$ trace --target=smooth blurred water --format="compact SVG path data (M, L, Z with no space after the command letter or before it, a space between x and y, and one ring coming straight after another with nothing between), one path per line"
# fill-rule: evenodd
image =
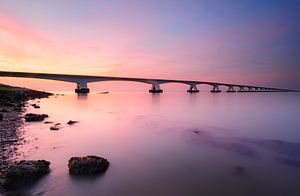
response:
M116 93L102 94L92 93L87 96L81 96L71 93L40 100L41 109L34 109L29 105L27 112L45 113L51 116L46 120L62 124L60 130L52 132L49 128L52 124L36 123L26 123L23 129L26 142L19 149L19 159L45 159L51 162L51 173L42 179L35 185L24 190L27 194L62 195L103 195L107 196L164 195L270 195L300 195L300 126L299 122L300 110L300 93L227 93L213 94L206 92L192 94L182 93L165 93L158 95L154 95L147 93ZM94 178L76 178L69 176L67 164L70 157L92 155L107 157L111 164L106 173ZM73 125L65 124L69 120L77 120L81 122Z

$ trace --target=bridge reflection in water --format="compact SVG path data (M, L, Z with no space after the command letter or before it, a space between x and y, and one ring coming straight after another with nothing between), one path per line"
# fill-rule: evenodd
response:
M294 90L274 88L236 84L213 82L198 81L180 80L159 79L139 78L118 77L102 76L92 76L82 75L60 74L37 73L19 72L0 71L0 76L7 77L11 77L32 78L53 80L69 82L77 84L75 91L77 93L89 93L88 83L96 82L111 81L130 81L135 82L146 83L152 85L151 89L148 91L151 93L162 93L163 91L160 86L161 84L170 83L182 83L188 85L189 87L187 91L189 93L198 93L199 91L196 85L207 85L212 86L212 90L209 92L216 93L221 92L220 87L224 86L228 88L226 92L289 92Z

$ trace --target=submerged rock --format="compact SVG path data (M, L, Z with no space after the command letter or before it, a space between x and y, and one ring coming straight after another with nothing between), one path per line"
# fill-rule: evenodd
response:
M77 121L70 120L66 123L70 125L77 123L79 122Z
M108 160L102 157L92 156L88 156L84 157L73 157L68 161L69 173L73 175L94 175L102 173L106 171L110 164Z
M29 113L25 115L25 121L28 122L42 121L49 116L46 114L37 114Z
M45 121L44 124L51 124L55 122L49 121Z
M110 92L106 91L102 91L104 92L100 92L97 94L108 94Z
M4 177L4 181L3 186L7 189L14 189L23 186L27 185L32 182L36 180L40 177L46 174L50 171L49 167L50 163L49 161L41 160L21 160L23 161L16 162L9 166L9 167Z
M59 130L60 128L58 126L54 125L55 126L51 126L50 129L51 130Z

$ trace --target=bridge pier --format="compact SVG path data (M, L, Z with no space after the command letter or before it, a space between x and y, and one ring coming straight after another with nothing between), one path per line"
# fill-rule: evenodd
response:
M218 85L214 85L212 90L210 92L214 93L218 93L222 91L220 90Z
M87 82L77 82L77 88L75 90L76 93L81 94L86 94L90 92L89 88L87 86Z
M236 91L233 86L228 86L228 90L225 92L236 92Z
M154 83L153 82L152 87L149 91L149 93L162 93L163 91L160 87L159 83Z
M186 91L189 93L199 93L199 91L196 85L195 84L191 84L189 89Z

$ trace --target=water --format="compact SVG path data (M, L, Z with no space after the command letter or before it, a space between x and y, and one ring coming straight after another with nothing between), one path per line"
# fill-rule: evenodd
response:
M62 123L60 131L49 131L51 124L35 123L25 123L23 130L26 143L19 148L19 159L45 159L51 162L51 171L49 175L43 178L36 184L24 190L27 194L62 195L120 195L124 196L145 195L244 195L300 195L300 125L298 120L300 115L300 94L294 93L229 93L214 94L203 92L196 94L182 93L165 93L158 95L154 95L147 93L118 93L102 94L92 93L87 96L78 96L73 93L66 93L62 96L58 96L40 100L41 109L34 109L28 106L28 112L49 114L47 121ZM67 164L69 158L73 156L85 156L96 155L105 157L112 163L105 174L94 178L76 178L69 176ZM65 124L70 120L77 120L81 122L73 125Z

